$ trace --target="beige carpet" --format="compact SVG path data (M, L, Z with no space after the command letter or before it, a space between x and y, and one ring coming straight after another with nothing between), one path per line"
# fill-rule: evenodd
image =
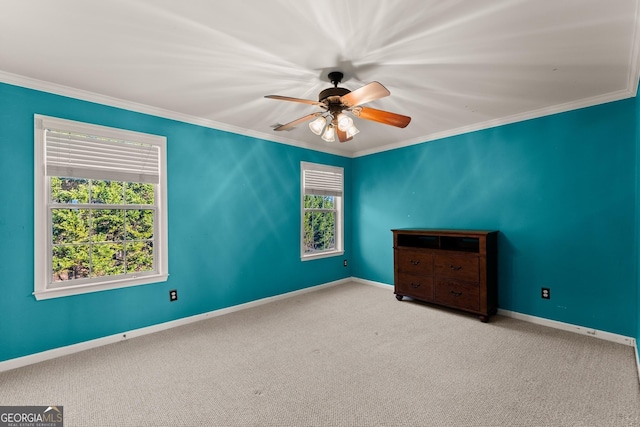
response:
M397 302L391 290L354 283L319 290L246 310L22 368L0 374L0 405L64 405L65 426L508 426L640 426L640 393L633 348L496 315L487 325L472 316L409 301Z

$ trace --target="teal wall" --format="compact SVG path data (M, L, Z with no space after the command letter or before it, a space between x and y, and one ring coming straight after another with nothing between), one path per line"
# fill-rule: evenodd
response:
M638 284L636 276L636 170L635 99L621 101L526 121L357 158L353 162L353 215L354 276L389 284L393 283L392 228L417 227L488 229L500 230L499 245L499 308L634 337L638 329ZM551 300L540 298L540 287L551 287Z
M348 277L351 267L344 268L342 260L351 255L351 159L252 138L0 83L0 182L4 182L0 218L0 361L185 317ZM33 114L40 114L166 136L168 177L169 281L162 283L41 301L33 298ZM301 262L299 250L300 204L300 160L345 167L345 256ZM169 303L169 289L178 289L179 301Z
M631 99L513 124L352 159L294 147L0 83L0 178L5 184L0 219L0 361L135 329L353 276L389 284L393 282L392 228L419 227L499 229L499 308L629 336L640 338L640 304L637 202L640 198L640 178L635 174L640 160L635 144L640 141L640 100ZM167 136L168 143L169 281L162 283L36 302L33 292L33 114L40 114ZM319 162L345 167L345 256L305 262L299 260L299 161ZM552 298L544 301L539 297L541 286L551 287ZM178 289L179 301L169 303L168 289ZM344 257L350 260L349 267L342 267Z

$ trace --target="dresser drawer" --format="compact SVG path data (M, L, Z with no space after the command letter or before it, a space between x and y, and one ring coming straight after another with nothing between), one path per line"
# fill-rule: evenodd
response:
M400 273L398 279L398 283L395 284L395 292L396 294L409 296L429 301L433 301L434 297L434 281L432 277L427 277L403 273Z
M479 259L477 256L469 255L462 255L458 256L454 255L435 255L434 265L435 275L441 277L452 278L465 281L474 282L479 282Z
M433 275L433 256L431 253L414 250L395 250L395 259L396 267L399 272L429 276Z
M436 281L435 288L435 302L452 307L474 311L479 311L480 305L480 296L479 287L477 284L467 283L450 280L440 279Z

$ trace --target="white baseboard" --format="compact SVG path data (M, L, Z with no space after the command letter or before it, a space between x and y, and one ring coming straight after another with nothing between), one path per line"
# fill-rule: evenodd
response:
M638 352L638 346L636 340L633 338L608 332L561 322L520 313L501 309L499 309L497 314L537 324L553 328L567 331L589 336L625 345L631 346L634 348L639 384L640 382L640 356Z
M207 319L277 301L329 287L347 283L351 281L382 288L393 291L393 286L388 284L355 277L343 279L294 291L241 304L159 324L120 333L100 338L33 354L0 362L0 372L6 371L86 350L153 333ZM506 310L499 309L497 314L549 327L586 335L634 347L639 380L640 382L640 356L638 352L638 347L634 338L588 328Z
M636 342L634 338L608 332L561 322L548 319L502 309L498 309L498 314L501 315L553 328L572 332L622 344L635 347Z
M319 290L325 288L350 282L351 278L347 278L290 292L208 312L167 322L103 337L96 339L16 358L0 362L0 372L6 371L90 349L157 332L218 316L258 306L276 301Z
M635 351L636 360L638 375L638 379L640 383L640 356L638 348L638 344L636 342L636 346L634 347Z
M499 309L497 314L549 327L591 336L605 340L636 347L637 353L636 340L633 338L608 332L561 322L529 315L507 310ZM359 283L366 284L393 290L393 285L353 277L352 280Z
M355 277L352 277L351 280L355 282L380 287L389 290L393 291L394 287L391 285L385 283L368 280Z
M634 347L638 378L640 383L640 356L637 343L634 338L612 333L579 326L538 317L507 310L499 309L497 314L553 328L572 332L595 337L601 339ZM366 284L393 290L393 285L368 280L354 277L353 276L352 280L359 283Z

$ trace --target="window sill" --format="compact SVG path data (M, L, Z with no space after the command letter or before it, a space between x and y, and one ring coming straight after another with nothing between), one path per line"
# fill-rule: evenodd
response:
M301 256L301 261L308 261L325 258L337 256L340 256L344 254L344 251L340 250L341 251L334 251L317 253L306 255Z
M55 288L36 291L33 294L37 301L43 300L76 295L129 287L155 283L164 282L168 279L168 274L156 274L133 279L129 279L98 284L89 284Z

